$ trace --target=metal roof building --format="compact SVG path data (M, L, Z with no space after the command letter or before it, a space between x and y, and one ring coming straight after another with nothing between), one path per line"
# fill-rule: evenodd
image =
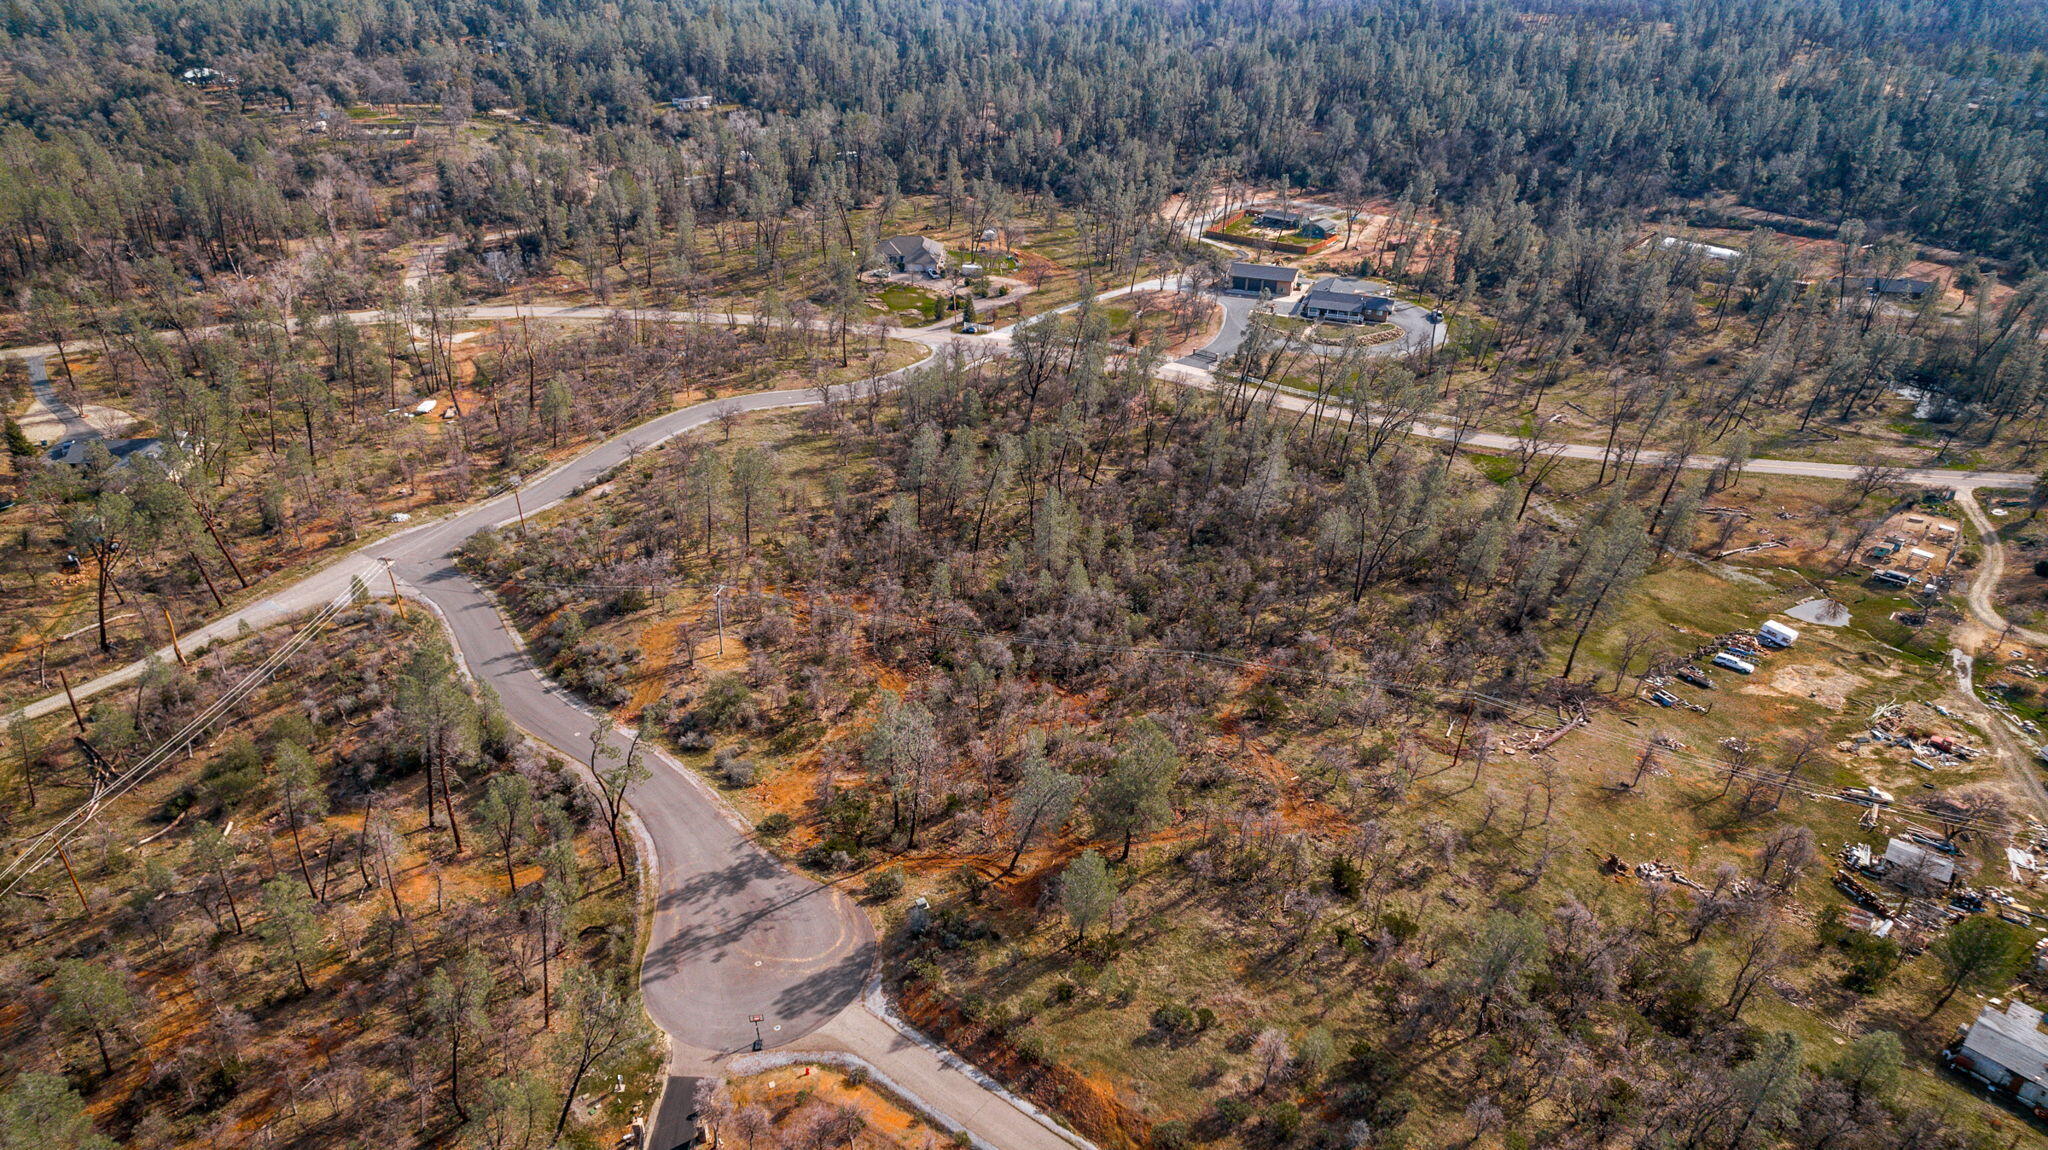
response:
M1947 1053L1952 1065L1995 1087L2012 1093L2023 1103L2037 1108L2048 1102L2048 1032L2042 1031L2042 1012L2022 1002L2012 1001L2001 1011L1994 1002L1985 1006L1958 1044Z

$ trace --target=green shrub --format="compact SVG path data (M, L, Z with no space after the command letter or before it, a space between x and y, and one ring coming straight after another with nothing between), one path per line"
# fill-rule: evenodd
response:
M890 867L874 873L867 878L863 891L865 897L879 901L887 901L895 898L902 893L905 885L905 877L900 867Z
M695 716L702 725L712 730L750 728L758 722L758 712L751 692L743 676L735 671L713 676L706 685L695 710Z
M1281 1141L1291 1140L1300 1129L1303 1120L1300 1109L1293 1102L1281 1101L1268 1106L1263 1115L1263 1121L1276 1140Z
M223 809L237 806L260 786L263 776L262 755L252 740L245 736L239 736L203 768L199 785L200 793Z
M764 837L775 838L786 834L793 828L793 818L785 812L774 812L761 819L756 826L757 833Z
M1151 1016L1151 1025L1156 1029L1171 1035L1182 1036L1194 1033L1199 1025L1195 1011L1182 1004L1164 1004L1155 1009Z
M1253 1106L1249 1102L1239 1099L1226 1098L1215 1101L1214 1110L1218 1118L1226 1127L1235 1128L1249 1120L1254 1112Z
M1344 899L1355 900L1361 891L1363 882L1363 870L1351 859L1341 855L1331 859L1330 870L1330 881L1333 892Z

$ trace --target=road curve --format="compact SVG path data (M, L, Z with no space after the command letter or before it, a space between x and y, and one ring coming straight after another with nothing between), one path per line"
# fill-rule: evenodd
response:
M884 1042L867 1023L849 1020L876 959L877 946L866 918L843 894L792 872L748 838L697 776L664 755L653 755L653 776L628 797L655 850L655 918L642 978L649 1013L676 1042L670 1069L678 1082L753 1042L752 1015L764 1015L762 1038L769 1048L816 1035L947 1097L972 1095L977 1108L993 1100L941 1060L934 1064L900 1033ZM486 594L452 565L454 549L478 530L511 522L518 513L510 493L386 538L192 633L187 642L197 646L234 632L244 620L258 626L299 614L332 598L357 577L376 587L385 577L383 564L443 617L466 666L497 690L512 720L533 736L579 762L589 754L590 714L540 676ZM815 405L822 396L813 388L744 394L704 403L655 418L595 447L521 488L527 515L563 498L644 450L726 414ZM462 319L600 320L618 317L646 322L751 322L748 317L641 309L479 306L453 310ZM1407 430L1466 449L1505 452L1528 449L1525 439L1415 422ZM2015 472L1908 471L1908 481L1957 487L2026 486L2033 477ZM913 330L891 334L935 350L950 347L996 355L1007 346L1007 331L977 338ZM1757 459L1746 466L1751 472L1849 480L1858 474L1855 465ZM1003 1118L1012 1135L1001 1150L1072 1149L1072 1139L1039 1122L1020 1128ZM1187 386L1218 389L1212 373L1177 363L1161 368L1161 378ZM77 686L81 698L134 678L140 663ZM1268 393L1275 407L1320 412L1326 405L1312 397L1283 391ZM1544 444L1569 459L1599 460L1607 454L1594 445ZM682 1090L669 1092L657 1127L680 1128L673 1107L689 1103ZM61 694L21 708L33 717L65 705ZM27 358L53 348L0 349L0 356ZM1718 458L1690 457L1687 467L1719 467ZM353 314L358 323L382 321L382 312ZM1640 460L1655 465L1663 455L1645 451Z
M648 1012L677 1043L707 1057L747 1047L755 1036L750 1016L762 1015L766 1044L779 1045L814 1031L855 1001L876 960L875 940L865 915L842 895L785 867L729 822L720 803L689 770L662 753L649 755L650 778L629 793L629 801L654 849L654 927L641 978ZM543 677L487 594L454 566L454 552L466 538L517 513L501 496L380 549L404 587L436 608L471 674L495 688L508 714L520 728L573 761L588 762L593 715ZM524 488L530 509L555 502L649 447L729 413L816 403L816 392L779 391L734 396L663 416L600 446ZM626 736L615 733L610 744L615 755L625 755Z

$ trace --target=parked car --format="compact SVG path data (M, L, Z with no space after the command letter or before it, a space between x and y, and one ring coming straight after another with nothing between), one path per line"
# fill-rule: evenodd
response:
M1744 675L1753 674L1756 669L1754 664L1745 660L1732 652L1724 650L1715 654L1711 661L1715 665Z

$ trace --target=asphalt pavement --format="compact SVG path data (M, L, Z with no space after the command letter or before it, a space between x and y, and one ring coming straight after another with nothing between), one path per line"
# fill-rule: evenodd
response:
M678 1082L712 1070L723 1056L752 1046L754 1015L761 1015L765 1047L800 1042L848 1051L907 1081L1002 1150L1071 1148L1073 1139L1023 1111L945 1054L910 1041L899 1026L877 1024L859 1001L878 954L868 919L842 893L793 872L757 845L701 779L663 754L650 755L651 778L628 797L654 851L654 930L642 973L648 1012L673 1040L671 1073ZM470 673L493 684L515 724L573 761L588 761L591 714L540 676L486 594L453 566L453 551L476 530L511 523L518 511L508 493L386 538L193 633L192 645L312 610L360 578L373 588L383 587L385 558L408 590L440 612ZM727 414L819 403L818 388L754 393L704 403L650 420L523 485L520 496L528 516L599 479L635 454ZM470 319L599 319L617 315L657 322L717 322L725 316L632 309L473 307L459 313ZM1908 471L1907 481L1957 487L2028 486L2034 477L2013 472ZM1418 421L1411 433L1494 452L1527 447L1517 436L1465 433ZM1753 472L1853 480L1855 465L1757 459L1747 466ZM902 335L930 347L1002 351L1008 331L976 338L929 332ZM657 1130L687 1130L688 1090L670 1090L654 1125ZM1161 375L1186 386L1216 387L1209 373L1178 362ZM134 678L141 663L77 686L81 698ZM1601 459L1598 445L1551 445L1567 458ZM1310 397L1281 392L1272 397L1279 408L1314 410ZM32 716L64 706L61 694L23 707ZM0 353L25 358L49 350L17 347ZM1686 465L1712 468L1719 460L1694 456Z

